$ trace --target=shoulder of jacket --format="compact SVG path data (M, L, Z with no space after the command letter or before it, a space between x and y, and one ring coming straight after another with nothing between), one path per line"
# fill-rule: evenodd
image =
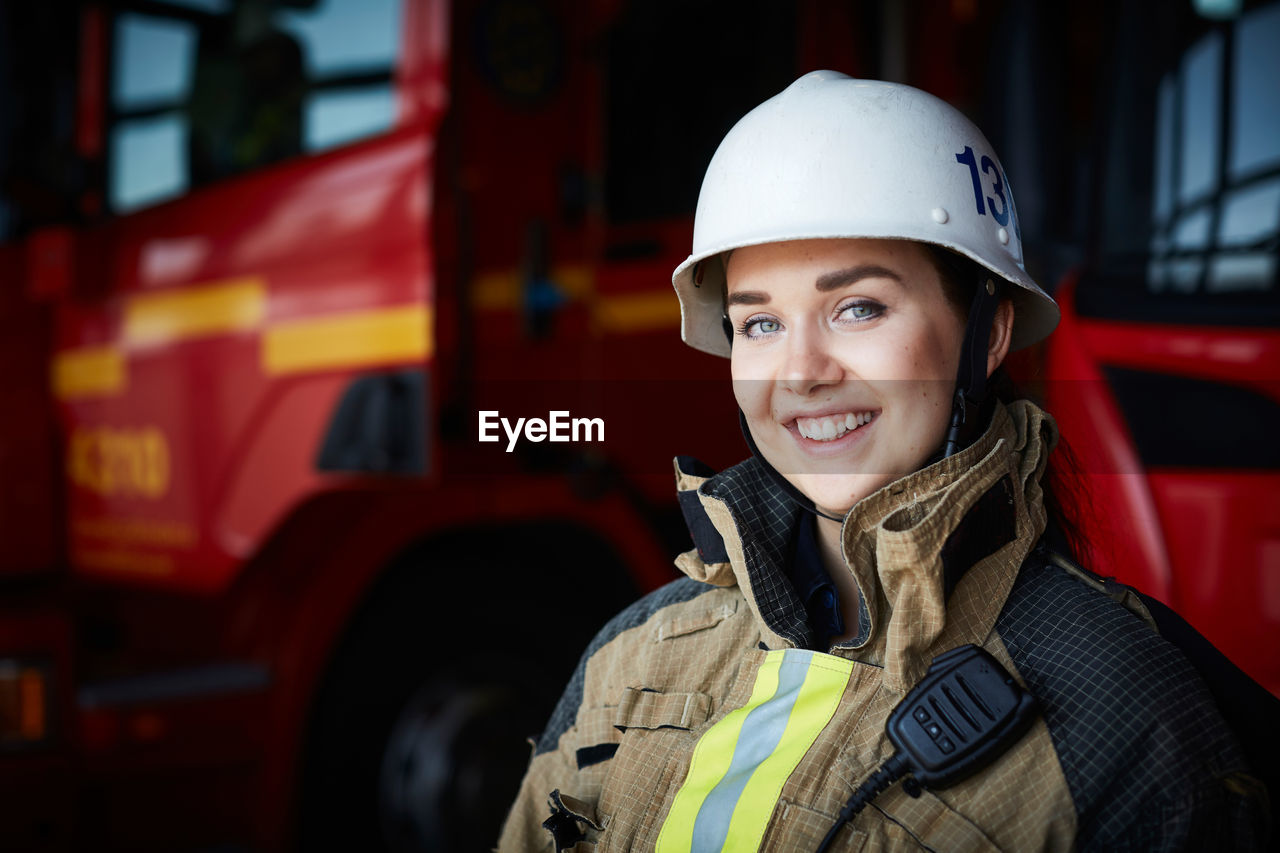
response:
M686 578L678 579L642 597L617 614L599 631L583 653L572 676L536 746L535 755L554 749L561 735L572 726L585 694L587 668L594 658L628 632L651 623L660 623L669 611L708 593L719 591L723 592L723 588ZM660 625L654 630L662 630Z
M1026 561L996 624L996 631L1030 692L1039 702L1077 811L1081 847L1119 843L1153 802L1179 799L1247 768L1238 745L1203 682L1183 654L1154 630L1144 606L1138 613L1125 600L1134 592L1063 559L1055 559L1042 551Z
M1048 687L1062 690L1074 688L1095 689L1099 680L1131 679L1138 683L1171 687L1195 675L1193 670L1174 646L1161 638L1150 615L1133 589L1087 570L1059 554L1039 548L1025 562L996 623L996 630L1021 671L1049 678ZM1155 696L1131 693L1116 699L1157 701Z
M643 625L661 617L669 610L722 588L683 576L642 597L614 616L598 633L589 646L584 658L588 658L625 632Z
M1048 563L1064 571L1068 576L1111 599L1135 615L1154 631L1159 631L1156 621L1136 590L1112 577L1100 575L1082 566L1069 557L1053 549L1042 547L1034 551L1029 559L1037 559Z

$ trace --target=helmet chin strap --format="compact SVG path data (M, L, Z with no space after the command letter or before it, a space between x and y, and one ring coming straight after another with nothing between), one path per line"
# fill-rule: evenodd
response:
M972 442L975 432L982 427L982 412L986 397L988 343L995 313L1000 301L1002 290L1001 281L988 276L976 289L969 313L961 353L950 424L940 456L936 455L929 462L951 456ZM770 479L800 508L816 516L841 523L844 519L822 511L771 464L758 449L743 413L739 408L739 423L744 438L752 454L763 467ZM732 348L734 329L726 316L722 322L727 339Z
M983 427L985 419L980 415L987 396L987 369L988 347L994 316L1002 295L1002 281L993 277L986 277L975 290L968 316L957 377L950 424L942 450L941 458L947 458L970 444L975 437L974 433Z

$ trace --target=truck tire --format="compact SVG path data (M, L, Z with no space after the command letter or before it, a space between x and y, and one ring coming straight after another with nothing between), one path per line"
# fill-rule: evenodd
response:
M622 566L585 557L577 539L574 562L595 572L593 581L578 584L565 575L564 563L539 566L501 560L494 563L463 554L443 559L439 547L412 555L377 583L340 642L316 696L304 748L299 797L298 840L300 849L386 850L401 853L491 851L532 751L528 741L540 734L582 651L600 626L638 594L621 572L601 571L601 566ZM555 586L546 583L552 571L559 573Z

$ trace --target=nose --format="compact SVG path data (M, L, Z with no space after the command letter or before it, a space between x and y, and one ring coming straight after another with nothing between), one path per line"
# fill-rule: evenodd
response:
M805 397L821 387L840 383L844 376L843 367L831 352L821 333L813 330L805 330L788 336L786 343L785 363L780 374L781 387Z

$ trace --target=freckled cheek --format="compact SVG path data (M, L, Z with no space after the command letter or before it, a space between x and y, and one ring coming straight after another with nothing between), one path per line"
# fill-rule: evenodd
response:
M836 356L859 378L888 380L933 378L942 367L941 348L930 336L930 328L913 325L910 329L894 330L892 335L854 337L841 347Z
M960 352L963 335L957 336L954 328L948 326L933 329L924 340L928 348L926 357L933 375L942 379L954 379L959 366Z

